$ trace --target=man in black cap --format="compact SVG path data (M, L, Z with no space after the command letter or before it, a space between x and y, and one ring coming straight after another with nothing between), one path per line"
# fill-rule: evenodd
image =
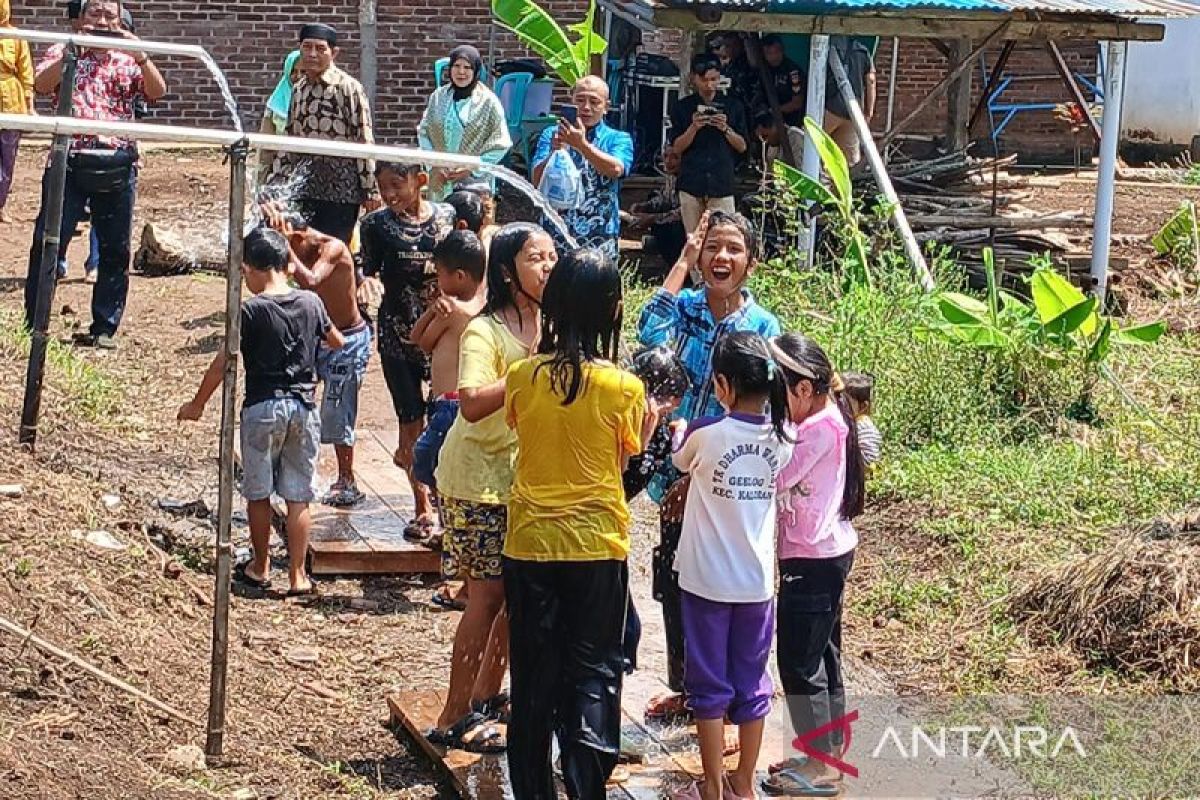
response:
M373 136L369 102L361 84L333 64L339 52L337 30L325 24L314 23L302 26L299 37L301 56L299 64L302 74L294 89L287 128L288 135L300 137L373 144ZM289 203L299 210L309 227L350 243L360 208L372 211L380 205L373 160L305 155L281 152L276 157L266 182L270 193L287 195L273 198Z

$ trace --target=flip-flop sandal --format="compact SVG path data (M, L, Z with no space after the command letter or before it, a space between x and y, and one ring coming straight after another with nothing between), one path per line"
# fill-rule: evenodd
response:
M403 530L403 538L409 541L420 544L427 544L432 538L435 526L432 520L413 519L407 524Z
M351 484L331 487L321 503L336 508L347 508L356 505L365 498L365 494L355 484Z
M803 767L809 760L807 756L797 755L775 763L768 766L767 770L769 775L773 775L788 769L798 769Z
M285 596L290 598L307 597L319 597L319 591L315 583L310 583L310 585L303 589L290 589L287 591Z
M507 749L507 740L503 733L488 719L478 712L473 712L464 719L465 725L464 730L460 737L458 747L464 751L479 754L497 754L504 753Z
M473 710L482 715L487 719L506 724L509 720L509 710L510 698L507 693L502 692L490 698L472 703Z
M437 591L431 596L430 603L437 607L447 611L463 611L466 607L466 602L449 596L443 592Z
M692 718L692 710L686 706L686 696L682 694L676 694L653 698L645 711L644 716L647 721L658 721L671 723L676 722L689 722Z
M440 729L436 727L428 729L424 734L424 738L432 744L448 748L460 747L462 734L479 723L474 721L475 715L472 711L445 729Z
M841 791L841 787L831 782L815 784L799 769L790 768L781 770L760 783L760 788L768 795L778 797L837 797Z
M255 578L246 572L249 562L244 562L234 567L233 579L238 582L250 588L265 592L270 590L272 583L270 578L262 579Z

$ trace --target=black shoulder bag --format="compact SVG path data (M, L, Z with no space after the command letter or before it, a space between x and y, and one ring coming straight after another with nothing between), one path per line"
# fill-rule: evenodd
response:
M121 149L93 149L81 150L71 153L68 159L68 176L76 188L87 194L104 194L122 191L128 184L137 158L136 151L131 148Z

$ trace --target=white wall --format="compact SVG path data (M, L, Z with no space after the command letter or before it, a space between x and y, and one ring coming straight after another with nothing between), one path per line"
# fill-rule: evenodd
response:
M1200 135L1200 17L1149 21L1165 23L1165 39L1160 42L1133 42L1129 43L1122 125L1122 131L1151 130L1160 141L1189 145L1194 135Z

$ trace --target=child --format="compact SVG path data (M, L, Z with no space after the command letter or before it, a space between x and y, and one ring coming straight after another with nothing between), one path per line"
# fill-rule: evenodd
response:
M455 210L457 220L456 228L469 231L479 236L482 227L485 212L483 202L479 196L471 192L463 190L459 190L452 193L447 197L445 202Z
M511 365L529 356L541 328L540 309L544 286L558 258L552 240L539 226L517 222L502 228L494 237L488 256L487 302L481 315L468 323L460 340L458 374L459 414L447 434L434 472L442 507L446 546L458 556L458 568L468 584L467 606L456 632L446 701L435 727L426 736L433 743L485 752L504 750L504 737L487 723L477 708L490 706L502 683L508 640L500 559L508 526L508 504L512 488L518 440L502 414L506 380ZM489 639L498 643L496 659L484 660L485 647L490 649Z
M569 798L601 798L618 758L621 719L622 635L628 592L627 559L631 519L622 488L623 459L640 451L644 437L657 421L647 410L642 382L614 364L621 331L622 288L620 271L602 251L586 247L567 254L549 276L544 295L542 333L537 356L511 366L504 395L507 419L520 440L504 552L503 578L510 626L512 720L510 724L508 760L514 798L555 798L556 794L551 748L552 733L557 735L563 780Z
M756 267L755 254L757 242L753 228L743 216L718 211L706 213L661 287L646 304L640 320L640 340L643 346L669 345L682 359L691 383L674 417L686 421L722 413L712 381L711 356L717 339L732 331L752 331L768 338L781 332L777 318L756 303L744 285ZM653 476L646 491L660 505L661 537L655 560L655 596L662 604L668 656L668 685L672 692L651 699L646 717L659 719L687 716L683 687L683 636L680 620L678 589L672 567L687 490L674 466L667 464ZM683 289L691 270L698 267L704 283L696 289Z
M432 536L436 520L427 488L412 475L413 447L423 428L427 405L423 385L429 376L429 358L412 341L412 329L432 301L436 282L432 251L456 225L452 207L427 202L421 194L429 179L421 165L380 162L376 168L377 181L386 207L365 216L360 223L361 253L365 279L360 289L360 300L369 305L382 292L378 315L378 345L382 369L400 425L399 442L393 461L407 473L415 496L415 517L405 529L405 537L427 542Z
M779 471L791 455L791 444L785 440L786 388L762 337L752 332L732 332L720 338L713 353L714 392L726 414L694 420L673 460L676 467L692 476L675 566L679 576L686 659L685 687L698 730L704 780L687 788L677 797L707 800L754 797L754 773L773 691L767 667L773 629L775 485ZM725 717L739 728L739 760L737 769L726 776L723 763Z
M240 428L243 475L242 491L247 501L254 560L238 569L238 577L251 587L266 591L270 586L269 544L272 513L270 498L274 492L286 500L288 512L286 526L289 556L289 596L315 594L315 588L305 571L310 525L309 504L314 498L313 482L319 450L320 418L314 407L318 345L337 349L344 345L344 337L332 323L319 297L310 291L292 289L288 283L289 246L286 239L276 231L258 228L245 237L242 273L247 286L254 296L242 303L240 340L246 375ZM222 381L226 361L223 349L213 360L193 399L178 410L178 420L200 420L206 403Z
M793 333L771 340L771 352L787 383L788 414L796 449L778 478L779 504L778 547L780 579L777 662L794 730L798 736L825 726L845 715L845 698L840 657L842 597L859 539L850 521L863 511L865 470L854 423L845 397L837 398L838 379L824 351L807 337ZM773 765L761 788L770 795L834 796L841 773L816 759L795 757ZM810 745L839 758L848 739L839 727L809 741Z
M879 461L882 455L882 434L871 418L874 376L868 373L848 372L842 374L843 390L849 401L850 408L854 418L859 445L868 468Z
M481 228L479 234L486 248L490 246L491 237L501 228L497 223L497 199L495 190L493 185L486 181L472 181L459 184L457 188L477 195L483 203L484 211Z

